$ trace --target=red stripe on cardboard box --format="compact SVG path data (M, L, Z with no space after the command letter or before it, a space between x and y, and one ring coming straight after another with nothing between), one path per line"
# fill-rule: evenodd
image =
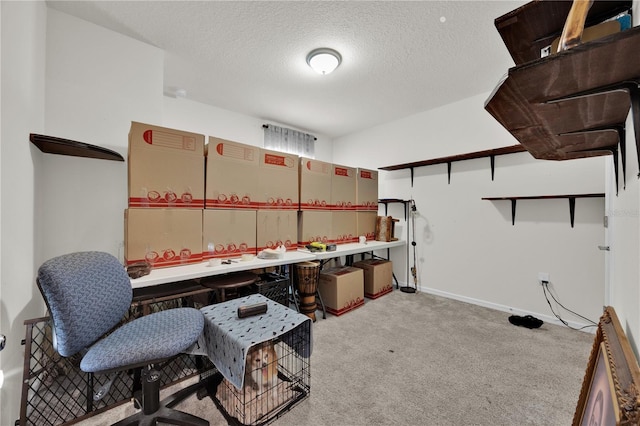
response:
M326 311L334 315L339 316L360 307L364 305L364 299L360 298L359 298L347 305L349 306L347 306L340 309L336 309L329 307L325 307Z
M158 208L204 208L205 203L204 199L191 199L187 197L183 197L185 200L176 198L175 201L167 201L166 199L162 198L152 200L148 198L136 197L130 197L128 200L128 207Z
M390 285L383 288L383 289L378 292L374 294L365 292L365 297L372 299L376 299L393 291L392 285Z
M128 265L140 262L146 262L150 263L152 267L163 267L176 266L180 265L198 263L203 260L202 253L190 253L192 254L179 253L170 259L166 259L160 255L155 259L149 256L144 259L126 259L125 262Z
M223 200L223 201L216 199L206 199L205 204L206 208L225 209L240 209L247 210L245 209L255 210L259 208L260 203L246 200L236 200L232 198L232 199Z
M328 205L325 201L319 202L312 201L310 202L304 203L300 203L300 209L303 210L329 210L331 209L329 203Z
M256 208L260 210L274 209L281 210L298 210L298 204L293 202L291 199L283 200L282 199L272 200L272 199L265 202L256 203Z

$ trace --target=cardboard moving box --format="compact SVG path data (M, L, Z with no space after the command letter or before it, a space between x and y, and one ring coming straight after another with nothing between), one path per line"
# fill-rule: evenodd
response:
M332 233L332 211L302 211L298 213L298 246L301 248L312 242L316 242L329 243Z
M359 168L357 170L356 186L357 194L356 210L372 211L378 211L378 172L375 170L371 170Z
M255 178L258 182L259 191L258 202L258 209L298 210L298 190L299 158L297 155L263 149L260 148L259 169Z
M331 194L331 209L338 210L355 210L357 201L356 198L356 181L357 169L355 168L333 164L332 167Z
M163 208L204 208L204 135L140 123L132 121L129 136L128 161L128 207Z
M332 164L314 159L300 157L299 182L299 192L300 210L329 210L331 205Z
M375 240L375 234L377 218L377 212L369 211L359 211L356 213L357 217L357 236L365 236L367 241L371 241Z
M217 258L231 258L240 257L244 254L256 254L256 210L239 210L223 209L219 210L209 209L205 209L203 213L202 250L204 259Z
M275 249L282 245L289 251L297 250L298 246L297 242L298 222L298 212L289 210L259 210L257 213L257 220L256 224L257 230L257 248L258 252L267 248Z
M364 305L364 276L363 269L351 267L339 267L321 271L319 279L318 290L323 300L327 312L338 316Z
M581 39L581 43L584 43L601 38L621 31L621 22L617 20L611 20L613 21L608 21L589 27L585 27L582 34ZM560 37L558 37L552 42L550 52L553 54L557 53Z
M353 267L361 268L364 272L364 295L368 298L375 299L393 291L393 265L391 261L380 259L366 259L364 260L353 263Z
M165 267L202 262L202 209L158 209L130 208L125 211L125 263L130 264L147 260L153 267Z
M205 188L206 208L220 209L224 208L257 210L258 206L258 200L259 196L258 171L260 148L214 137L210 137L206 149L206 184Z
M337 244L341 244L358 242L357 227L357 212L353 211L331 211L332 218L331 221L331 233L329 242Z

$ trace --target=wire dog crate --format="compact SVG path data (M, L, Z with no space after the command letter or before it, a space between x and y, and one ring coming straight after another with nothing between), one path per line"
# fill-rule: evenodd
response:
M229 423L236 425L262 425L270 423L283 415L309 395L310 389L310 339L311 321L306 321L294 329L274 339L252 347L247 355L247 361L243 389L239 389L217 372L217 386L214 401Z
M16 421L16 425L51 426L75 423L86 418L129 401L139 386L139 369L117 375L95 375L82 372L79 367L80 357L63 358L54 350L51 325L49 316L25 321L26 331L25 344L25 354L20 412L20 419ZM167 387L198 374L203 375L216 369L208 358L184 354L166 361L161 367L161 387ZM178 295L134 301L123 322L129 321L148 313L183 306L201 307L194 300L191 293L187 296L183 293ZM94 400L94 395L102 389L106 389L109 384L108 390L101 399Z

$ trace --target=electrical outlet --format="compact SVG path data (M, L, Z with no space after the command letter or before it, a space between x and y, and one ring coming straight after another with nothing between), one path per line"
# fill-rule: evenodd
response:
M539 284L543 284L543 282L549 283L549 273L545 272L539 272L538 274L538 278Z

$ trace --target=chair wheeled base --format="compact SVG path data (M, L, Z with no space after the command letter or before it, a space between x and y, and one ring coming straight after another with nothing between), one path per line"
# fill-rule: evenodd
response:
M185 412L177 410L173 408L187 398L196 393L201 400L201 391L205 390L209 379L205 379L191 385L167 397L161 401L159 400L160 384L160 373L154 369L150 370L145 370L142 374L142 409L136 413L114 424L113 426L131 426L135 425L144 426L151 426L155 425L159 422L176 425L187 426L210 426L208 421Z

